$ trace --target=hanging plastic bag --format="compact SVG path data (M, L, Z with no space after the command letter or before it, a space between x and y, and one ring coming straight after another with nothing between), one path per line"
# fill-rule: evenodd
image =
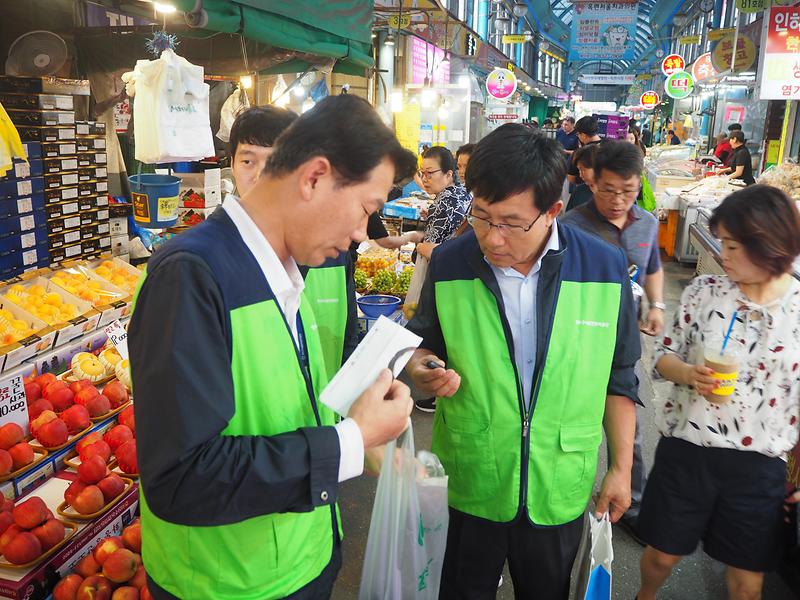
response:
M438 458L429 452L421 452L418 461L414 455L413 431L410 423L408 428L397 441L387 444L373 508L358 600L434 600L438 599L449 519L447 500L447 477Z
M220 118L220 126L216 136L219 139L224 142L229 142L230 130L239 114L240 114L249 108L249 100L245 90L238 87L233 92L226 100L221 109Z
M422 287L427 275L429 260L418 254L416 259L414 271L406 295L405 301L403 307L403 312L405 317L410 320L413 315L416 311L421 293Z
M612 600L612 564L614 555L612 541L612 528L608 513L605 513L602 518L598 520L592 515L588 516L589 526L586 536L579 552L580 562L575 598L582 600Z

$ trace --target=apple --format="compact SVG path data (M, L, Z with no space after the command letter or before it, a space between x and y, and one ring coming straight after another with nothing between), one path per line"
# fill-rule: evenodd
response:
M147 578L145 569L143 566L139 566L135 574L128 583L129 585L139 589L144 588L147 584Z
M4 450L8 450L13 446L24 440L25 434L22 428L17 423L8 423L0 427L0 449Z
M78 478L81 481L87 484L96 484L106 476L107 472L107 465L101 456L95 455L82 462L77 468Z
M12 469L15 471L24 467L30 464L34 461L35 457L32 447L28 443L23 441L11 448L8 452L12 460Z
M122 538L125 545L132 551L137 553L141 553L141 527L140 523L132 523L132 524L124 528L122 534Z
M64 389L68 389L67 385L64 381L60 380L56 380L47 385L43 390L42 396L52 402L51 397L56 391Z
M108 579L114 583L124 583L130 580L134 575L139 565L133 552L126 548L122 548L109 555L103 565L103 575Z
M83 581L83 577L74 573L68 575L58 582L53 591L53 600L75 600L79 588Z
M81 389L92 386L92 383L88 380L85 379L71 383L69 387L73 394L77 394Z
M45 448L54 448L66 444L69 437L69 432L66 423L60 419L54 419L42 425L37 429L36 438Z
M42 551L45 552L59 543L65 538L65 528L62 522L56 519L52 518L30 531L37 537L41 544Z
M9 511L5 511L0 514L0 535L2 535L8 528L14 524L13 514Z
M76 600L110 600L112 593L112 587L110 582L104 577L97 575L93 575L85 579L79 588L76 596Z
M50 373L46 373L36 377L35 381L40 387L43 391L50 383L54 382L58 379L54 374Z
M74 498L74 502L70 504L77 512L83 515L93 514L102 509L105 504L105 500L101 491L96 485L88 485Z
M19 565L32 561L39 557L43 552L41 544L38 538L30 532L26 531L22 531L12 538L10 542L5 547L3 554L10 563Z
M96 455L101 457L107 463L111 456L111 450L107 443L101 440L81 449L79 453L81 461L87 460L89 458Z
M111 404L108 398L103 395L98 395L86 400L85 406L91 418L99 417L106 414L112 410Z
M79 561L74 568L75 572L84 577L88 577L100 573L101 567L94 558L92 554L90 553Z
M86 407L78 405L72 405L62 413L61 418L67 426L69 433L73 434L82 431L91 425L90 414Z
M41 398L42 390L40 385L36 381L24 383L24 387L27 403L29 404Z
M78 391L74 399L77 404L86 405L86 402L95 396L99 395L99 391L93 385L82 388Z
M106 441L114 452L123 444L134 439L133 433L131 429L125 425L116 425L107 432L103 437L104 441Z
M98 543L93 552L94 557L97 563L102 566L108 557L116 551L125 547L122 538L118 536L111 536Z
M9 474L12 470L13 466L13 459L8 451L0 449L0 476L4 476Z
M111 473L96 484L104 495L105 503L109 503L122 493L125 488L125 484L117 474ZM124 531L123 533L123 541L124 539Z
M73 505L76 497L86 488L88 484L86 484L79 480L74 480L68 487L66 491L65 489L64 497L68 504Z
M139 591L136 587L130 586L124 586L116 589L113 594L111 600L139 600L140 596Z
M102 440L102 433L94 431L83 437L76 443L76 450L80 453L81 449L98 441Z
M55 412L60 413L74 405L74 393L68 388L61 388L50 393L47 398L53 406Z
M127 389L123 383L116 379L105 386L102 393L109 398L112 408L117 408L129 401L129 395Z
M135 425L134 406L128 406L120 412L118 420L120 424L129 427L134 434L135 438Z
M39 496L34 496L15 506L12 512L16 525L25 529L32 529L45 521L47 517L48 507Z
M39 428L45 424L51 422L51 421L59 418L56 413L50 410L46 410L41 413L37 418L31 421L30 425L31 431L34 436L36 435Z
M119 447L115 454L120 470L128 474L138 474L138 468L136 452L136 440L130 440Z

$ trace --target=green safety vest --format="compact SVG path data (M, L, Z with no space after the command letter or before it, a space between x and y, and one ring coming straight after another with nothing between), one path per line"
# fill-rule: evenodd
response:
M228 525L204 527L191 527L167 522L154 515L141 491L141 514L143 531L143 556L149 574L160 587L183 599L263 600L285 597L317 578L331 560L334 537L333 517L330 506L321 506L307 513L270 514ZM232 347L231 369L233 378L236 410L227 427L220 434L224 436L271 436L305 427L334 424L334 412L315 401L328 379L315 315L306 296L301 301L300 313L308 349L313 395L309 392L297 358L293 341L276 301L268 300L230 311ZM315 415L314 407L319 412L319 424Z
M529 420L529 435L524 431L526 407L496 298L479 278L435 281L436 308L447 351L448 367L463 375L462 386L453 398L438 398L433 433L432 451L439 456L449 476L449 505L459 511L497 522L513 521L524 506L531 521L539 525L560 525L578 518L586 508L595 478L598 448L602 440L602 428L608 380L614 354L620 298L620 284L562 281L557 296L553 328L539 379L534 383Z
M337 266L310 268L305 278L305 288L304 292L312 307L317 321L320 340L325 361L328 378L332 378L340 368L342 364L344 343L348 317L348 304L346 280L346 269L342 264Z

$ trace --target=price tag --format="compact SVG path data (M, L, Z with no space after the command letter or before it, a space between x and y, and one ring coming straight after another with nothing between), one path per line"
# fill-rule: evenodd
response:
M69 160L64 160L62 163L62 169L65 170L74 170L78 169L78 163L77 159L67 159Z
M78 203L72 203L68 204L63 205L63 213L66 214L70 214L77 213L79 209L79 207Z
M29 163L22 162L24 163L19 163L15 165L15 174L17 178L28 178L30 175L30 167Z
M66 125L74 124L74 113L66 112L58 114L58 120L59 124Z
M37 251L35 249L23 252L23 262L24 266L29 266L35 264L38 260L38 256Z
M28 216L20 218L20 227L21 231L27 231L35 227L35 220L34 216Z
M58 140L71 140L75 138L75 130L72 128L64 128L58 130Z
M65 248L65 254L67 258L71 258L74 256L78 255L82 252L82 248L80 244L76 244L76 245Z
M29 180L26 181L22 181L18 182L17 186L18 192L18 196L23 196L32 194L32 182Z
M28 431L28 412L23 380L21 375L6 380L0 381L0 425L4 425L8 423L15 423L22 427L23 431Z
M64 224L65 228L69 229L80 226L80 218L78 217L71 217L73 218L65 219Z
M81 238L81 234L80 230L72 232L68 232L64 234L64 244L70 244L78 242Z
M64 174L62 177L62 185L66 186L69 185L73 185L78 184L78 173L73 173L71 174Z
M63 189L61 194L62 200L68 200L73 199L78 197L78 188L67 188Z
M76 125L76 129L77 135L89 135L89 127L88 123L80 123Z
M126 360L129 359L127 340L127 332L118 319L104 328L104 332L117 350L121 357Z
M21 244L22 248L30 248L36 244L36 233L28 233L21 236Z
M62 155L70 155L76 153L77 149L75 144L61 144L59 148L59 153Z
M18 203L18 213L21 214L32 212L33 209L32 204L32 198L23 198L18 200L17 205Z

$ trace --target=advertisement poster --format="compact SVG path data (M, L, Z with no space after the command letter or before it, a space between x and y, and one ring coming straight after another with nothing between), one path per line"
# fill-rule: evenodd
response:
M638 2L601 2L579 1L574 3L574 12L572 25L570 49L570 60L589 60L593 59L616 60L631 60L635 58L635 41L637 28Z
M733 64L734 72L740 72L749 70L753 66L756 56L756 46L752 40L740 31L737 41L737 49L735 61ZM730 70L733 59L733 46L735 33L726 36L718 42L711 53L712 63L715 69L719 72L724 72Z
M800 7L774 7L769 9L768 15L766 51L762 51L760 74L760 100L800 100Z
M696 83L717 76L718 74L712 63L711 57L711 53L707 52L699 56L692 66L691 72Z
M416 37L411 37L411 84L418 84L432 83L436 85L445 85L450 83L450 62L445 60L445 51Z
M507 100L513 95L517 87L517 78L509 69L496 68L488 75L486 83L487 90L490 96L499 100Z

